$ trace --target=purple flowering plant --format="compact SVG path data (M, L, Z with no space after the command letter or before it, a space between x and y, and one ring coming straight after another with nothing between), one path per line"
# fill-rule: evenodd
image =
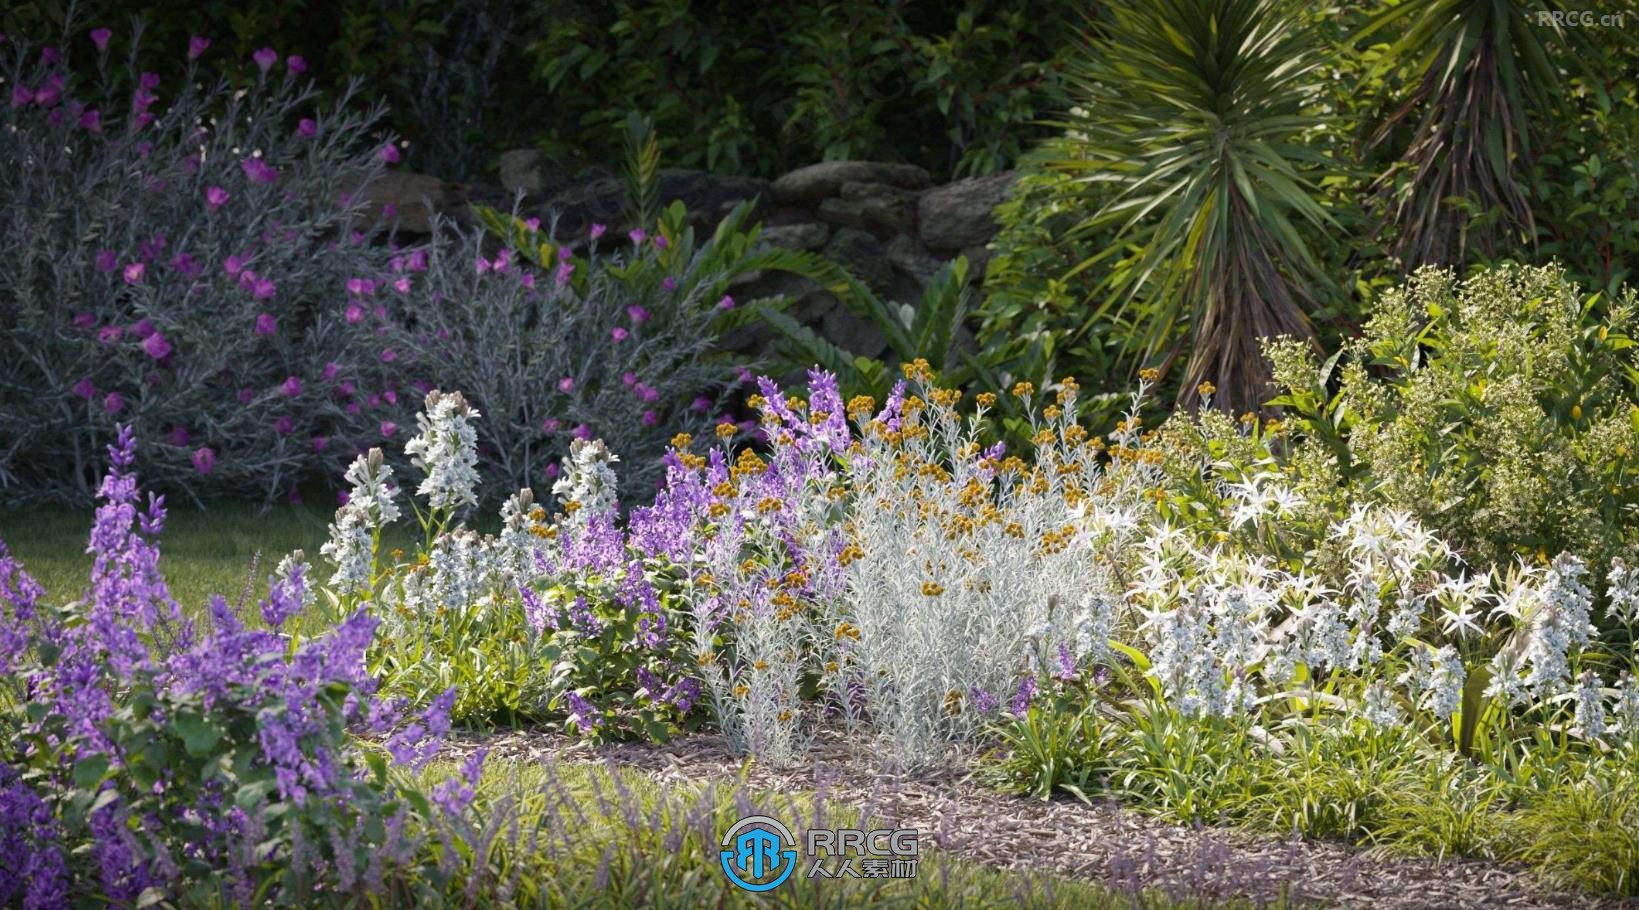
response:
M355 446L318 451L307 443L313 435L363 444L393 409L350 408L341 381L374 391L395 383L407 389L403 366L386 367L345 328L345 281L386 271L390 251L379 245L332 244L332 238L369 226L359 189L382 172L372 135L381 107L358 104L357 86L326 103L306 80L270 78L237 92L217 74L223 66L254 70L257 64L214 53L190 56L184 78L171 83L141 69L140 35L115 32L122 64L98 54L95 39L70 43L47 59L19 35L0 44L0 78L11 91L0 120L0 217L15 228L5 233L0 289L8 314L0 323L0 386L22 391L0 417L0 498L93 499L98 476L97 452L114 437L116 422L130 423L147 443L138 454L148 484L198 500L213 495L281 497L300 479L339 471ZM177 425L190 430L192 445L172 445L165 435ZM210 471L200 469L193 453L203 445L215 453ZM98 110L95 131L66 111ZM316 139L298 135L298 118L318 124ZM325 363L342 364L342 374L320 378Z
M95 899L128 906L160 899L232 904L311 897L316 887L339 895L375 893L404 878L443 874L424 866L428 840L444 827L434 802L389 767L419 768L430 758L448 724L452 690L418 713L379 697L365 661L379 621L360 609L320 635L298 632L291 620L311 607L315 591L299 552L281 563L253 619L214 596L203 616L192 616L172 598L161 570L157 540L167 515L162 497L142 497L134 471L137 444L129 426L117 431L89 543L94 568L82 597L66 604L52 602L0 543L0 672L7 690L0 718L0 810L10 869L0 875L0 904L45 908L76 906ZM368 747L359 732L383 744Z

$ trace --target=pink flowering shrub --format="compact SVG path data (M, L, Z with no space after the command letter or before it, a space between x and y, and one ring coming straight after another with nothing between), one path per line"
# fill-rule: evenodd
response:
M134 36L118 36L115 47L134 47L128 62L112 60L100 30L90 40L44 49L10 37L0 48L0 220L6 266L0 270L0 387L9 402L0 420L0 499L51 498L88 501L95 489L98 451L119 424L131 424L147 442L141 454L144 475L159 488L192 495L283 496L299 478L339 470L356 448L375 442L382 420L403 420L401 406L385 399L411 392L402 368L382 361L379 343L361 349L349 323L348 279L384 271L391 251L365 242L356 190L380 172L379 107L360 107L353 92L324 107L297 62L227 61L202 38L191 48L185 78L168 83L141 69ZM232 64L249 69L255 82L240 94L212 71Z
M196 624L171 596L159 566L157 539L166 517L162 498L150 495L144 508L132 468L137 450L129 427L120 427L88 546L95 563L83 598L64 607L46 602L44 593L0 543L0 676L7 690L0 706L0 841L10 860L0 872L0 904L41 909L107 901L128 907L167 897L188 905L302 904L318 890L339 898L434 883L448 871L426 867L430 838L450 845L450 821L465 810L479 766L472 762L456 782L425 795L389 773L389 763L417 769L431 758L447 725L453 689L416 715L376 697L364 660L378 621L360 609L323 634L294 634L289 620L312 605L314 593L299 554L281 564L255 620L247 620L219 596L211 598L206 621ZM372 732L380 746L362 746L351 731Z

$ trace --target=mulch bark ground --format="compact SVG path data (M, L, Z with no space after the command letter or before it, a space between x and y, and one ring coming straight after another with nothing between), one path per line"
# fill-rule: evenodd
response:
M683 788L740 783L755 793L815 794L827 804L857 810L872 826L918 828L924 847L1005 870L1054 875L1129 891L1151 888L1176 898L1243 899L1266 904L1284 897L1294 905L1431 910L1438 908L1578 908L1639 907L1639 901L1622 901L1554 888L1520 867L1479 860L1401 858L1357 846L1297 838L1277 838L1228 827L1174 825L1110 802L1085 803L1066 798L1047 801L997 793L976 780L967 761L942 770L908 775L881 772L862 761L841 740L821 740L805 766L783 770L735 756L719 736L693 735L665 744L625 743L596 746L554 732L512 732L458 735L446 745L445 757L457 759L486 746L492 759L549 764L597 763L643 771L661 785Z

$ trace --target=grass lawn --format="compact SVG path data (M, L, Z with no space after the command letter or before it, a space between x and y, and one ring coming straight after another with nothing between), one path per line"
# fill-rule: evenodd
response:
M208 595L220 593L233 602L253 582L255 598L265 594L268 576L281 557L293 549L303 549L321 573L319 548L325 541L334 509L305 505L275 507L264 514L253 504L220 503L203 512L180 504L172 508L160 538L161 566L175 598L188 610L202 610ZM94 512L88 509L36 508L0 510L0 537L29 573L56 598L77 598L87 581L92 559L85 552Z

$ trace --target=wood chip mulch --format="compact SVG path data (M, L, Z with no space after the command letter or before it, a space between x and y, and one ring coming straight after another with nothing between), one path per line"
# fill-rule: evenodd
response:
M742 780L751 792L816 793L825 804L856 809L875 826L918 828L925 847L998 868L1086 881L1125 891L1153 889L1180 899L1246 899L1262 905L1285 897L1294 905L1431 910L1438 908L1639 908L1639 900L1623 901L1555 889L1520 867L1478 860L1434 860L1391 857L1356 846L1296 838L1281 839L1233 828L1174 825L1106 801L1090 805L1067 798L1045 801L997 793L975 780L967 761L937 772L905 775L878 772L837 739L818 742L808 765L780 770L733 754L719 736L695 735L663 745L624 743L595 747L555 732L509 731L499 734L461 734L447 744L444 757L457 759L486 746L491 758L544 764L601 763L643 771L661 785L687 790L711 783L732 785Z

